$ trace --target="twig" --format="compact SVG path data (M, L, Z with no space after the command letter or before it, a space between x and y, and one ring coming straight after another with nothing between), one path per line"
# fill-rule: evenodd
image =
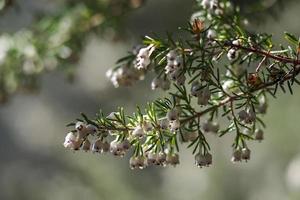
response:
M190 121L207 113L218 108L227 104L227 103L235 101L237 99L245 93L240 93L235 96L231 96L226 98L219 103L215 105L200 112L197 112L196 114L189 117L185 119L181 120L181 124L184 124ZM296 76L300 73L300 67L296 67L292 74L290 74L287 76L282 80L279 79L274 81L269 82L262 84L259 86L249 91L249 93L255 92L266 88L276 84L282 81L286 81L291 79Z
M240 45L235 45L231 43L225 43L225 46L229 46L234 48L241 49L246 51L251 52L262 55L268 58L272 58L273 59L284 63L288 63L296 65L300 65L300 60L296 59L292 59L288 57L281 56L277 56L272 54L269 52L261 50L255 48L242 46Z

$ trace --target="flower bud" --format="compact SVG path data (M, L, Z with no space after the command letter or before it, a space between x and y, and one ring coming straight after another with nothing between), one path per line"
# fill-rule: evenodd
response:
M93 153L97 152L101 152L101 151L103 147L103 142L99 139L97 139L92 145L92 152L95 152Z
M174 167L180 163L179 160L179 155L176 153L172 153L174 154L169 153L168 155L167 153L166 160L167 164L174 166Z
M253 123L256 119L256 115L255 111L251 108L249 108L247 109L248 117L245 121L245 123Z
M116 116L117 112L111 112L106 118L110 120L116 120L115 114Z
M77 139L77 137L76 133L72 132L70 132L66 135L65 140L63 144L64 147L67 148L73 149L74 147L74 145Z
M218 123L217 122L213 122L212 124L211 131L213 133L218 133L220 127Z
M168 63L166 67L165 68L165 74L170 74L174 72L175 71L175 67L173 63L172 61L172 63Z
M202 124L203 131L206 132L216 133L218 132L220 127L218 123L217 122L213 122L208 120L206 121Z
M180 122L177 118L177 120L174 120L170 121L169 126L170 126L170 130L173 132L177 131L180 127Z
M182 57L177 56L174 61L174 65L177 69L182 67L182 63L183 63Z
M86 128L86 126L84 122L78 121L77 123L76 121L75 128L77 131L81 131Z
M102 148L102 152L105 153L109 152L110 148L110 142L109 144L106 140L104 143L103 141Z
M259 141L260 143L264 138L264 133L262 129L256 129L255 132L255 140Z
M121 148L125 151L129 150L131 146L130 141L126 139L124 139L121 143Z
M139 124L137 127L136 126L132 133L132 136L139 138L142 138L145 134L145 133L143 129Z
M179 119L179 113L177 109L175 108L171 109L167 114L167 118L169 121L173 121Z
M135 170L133 169L137 169L137 157L132 156L129 161L130 169Z
M151 83L151 89L154 90L160 87L161 87L162 83L161 79L160 79L156 77L156 78L153 79Z
M192 84L191 91L191 95L194 96L198 96L201 92L200 88L201 90L201 85L198 81L194 81Z
M207 160L205 156L206 155L204 155L201 153L197 153L195 156L195 165L198 167L202 168L202 167L207 165Z
M207 33L207 37L208 39L212 39L216 38L217 34L215 30L211 29L209 29Z
M110 151L113 155L118 156L119 156L123 157L125 153L124 148L123 150L123 145L119 142L116 140L115 140L111 142L110 145Z
M241 41L242 43L241 39L239 39L232 41L233 46L234 45L238 45L237 46L241 45Z
M257 108L258 113L265 114L267 110L268 105L267 104L265 97L264 96L259 99L259 104Z
M146 159L147 157L147 163L148 165L152 165L156 163L157 156L158 156L155 152L151 151L149 152L148 153Z
M88 133L93 135L94 134L96 133L98 129L95 125L90 124L89 123L86 127Z
M169 128L169 120L166 118L161 118L163 119L159 119L159 124L161 129L166 130Z
M154 151L150 151L150 153L149 151L146 157L147 166L148 165L152 165L156 164L156 160L158 155Z
M228 59L231 61L233 61L237 59L239 55L238 51L232 48L232 49L229 50L227 54Z
M146 161L145 158L146 157L140 156L137 157L137 163L136 161L137 166L139 169L143 169L147 167L147 163L144 161Z
M202 125L203 131L206 132L217 133L219 129L219 124L216 122L209 121L205 121Z
M210 132L212 124L211 121L205 121L202 125L203 131L206 132Z
M135 157L131 157L129 162L130 164L130 168L133 169L144 169L146 167L145 158L142 156L139 156Z
M139 53L138 51L137 57L144 58L149 57L149 48L147 47L143 47L145 48L140 48Z
M113 71L114 70L110 69L106 72L106 77L109 79L111 79L113 75Z
M87 139L83 142L82 146L82 150L86 152L89 151L90 151L91 145L90 141Z
M137 61L136 66L135 64L136 69L140 70L143 69L148 69L146 68L150 65L151 61L149 58L139 58L141 59L137 59Z
M239 149L235 149L233 152L232 156L231 161L235 163L238 162L240 162L242 159L242 151L238 148Z
M250 159L250 155L251 153L250 149L249 149L246 147L242 149L242 152L241 157L243 160L248 161Z
M154 164L164 166L166 161L166 154L163 152L159 152L156 159L156 163Z
M151 62L150 57L152 53L155 49L154 45L150 45L146 47L140 49L136 57L135 69L136 67L139 71L141 69L145 69L149 66Z

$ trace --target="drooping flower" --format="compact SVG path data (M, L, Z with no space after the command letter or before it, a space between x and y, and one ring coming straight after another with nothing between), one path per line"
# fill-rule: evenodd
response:
M180 163L179 158L179 154L177 153L171 153L167 154L166 159L166 163L169 165L175 166L174 167Z
M242 149L242 151L241 158L246 161L247 161L251 158L250 157L251 152L249 148L245 147Z
M151 44L151 45L148 46L140 49L136 57L136 59L135 68L139 70L143 69L147 69L151 62L151 61L150 57L154 50L155 50L155 46Z
M242 152L240 148L238 148L234 150L232 154L231 160L233 163L240 162L242 159Z
M65 140L63 144L65 148L68 148L74 150L79 150L80 146L81 146L83 141L82 140L78 138L78 136L77 132L70 132L66 135Z

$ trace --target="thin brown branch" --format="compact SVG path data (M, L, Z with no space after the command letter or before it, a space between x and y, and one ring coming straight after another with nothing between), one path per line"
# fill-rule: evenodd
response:
M198 117L200 117L205 114L218 108L234 101L241 97L245 93L240 93L234 96L230 96L226 98L219 103L200 112L197 112L196 114L189 117L185 119L181 120L181 124L184 124ZM281 84L283 82L291 79L298 75L300 72L300 68L299 66L294 68L296 69L290 74L282 79L280 79L264 83L257 87L256 87L249 91L249 93L250 93L265 89L268 87L275 85L279 83Z
M251 47L247 47L240 45L235 45L231 43L227 43L224 45L239 49L244 50L250 52L252 52L256 54L259 54L268 58L272 58L273 59L284 63L288 63L292 64L296 66L296 65L300 65L300 60L298 59L293 59L291 58L278 55L274 55L269 52L262 50Z

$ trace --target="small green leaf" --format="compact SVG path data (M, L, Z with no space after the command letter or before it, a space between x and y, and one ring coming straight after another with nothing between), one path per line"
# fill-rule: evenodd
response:
M117 60L116 64L119 64L126 61L130 61L134 59L135 57L135 55L131 55L133 54L120 58L119 60Z
M289 42L293 44L298 45L298 39L293 35L291 33L285 32L285 39L289 41Z
M66 125L68 127L75 126L75 123L73 122Z
M246 35L245 31L240 27L237 25L236 25L233 27L237 30L235 30L240 37L245 37Z

